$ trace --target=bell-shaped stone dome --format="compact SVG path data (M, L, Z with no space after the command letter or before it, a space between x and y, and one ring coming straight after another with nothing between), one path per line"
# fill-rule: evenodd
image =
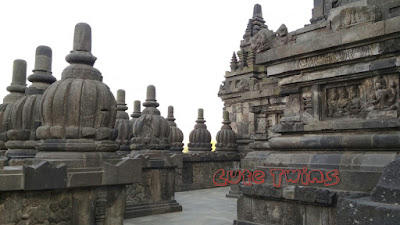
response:
M14 61L13 65L12 84L6 89L10 92L5 98L4 96L3 102L0 106L0 156L4 155L6 148L5 144L7 140L7 132L11 127L11 113L14 103L24 96L26 87L26 76L27 64L25 60L18 59Z
M131 150L169 150L171 146L169 137L170 133L170 126L168 122L165 118L160 115L160 112L157 108L159 105L156 100L156 91L155 86L149 85L147 88L147 98L143 105L145 108L143 111L141 116L134 121L133 126L133 137L131 141Z
M51 48L46 46L38 46L36 50L35 59L35 66L32 74L27 78L33 84L25 90L25 96L21 98L15 103L11 113L11 128L7 133L8 140L6 144L8 150L5 155L9 158L32 158L36 155L36 151L35 147L37 139L36 136L36 130L42 123L41 119L40 108L43 93L48 88L50 84L54 83L57 79L52 74L51 70L52 52Z
M117 153L124 155L128 154L131 152L130 147L130 140L132 135L132 131L131 127L128 113L124 112L129 108L126 106L125 99L125 91L121 89L117 91L117 117L116 122L114 127L119 130L118 131L118 136L116 140L116 141L119 145Z
M171 147L170 151L173 151L182 152L184 144L183 143L184 135L183 137L183 132L178 128L176 123L173 121L175 121L174 114L174 110L173 106L169 106L168 109L168 114L167 121L169 122L170 128L170 135L169 137L171 141Z
M89 25L84 23L78 23L75 28L73 49L70 54L66 56L66 61L71 64L64 69L61 80L52 84L43 95L42 106L42 111L43 125L37 129L37 138L45 140L37 146L39 151L69 151L90 152L94 151L107 152L113 152L117 150L117 143L114 141L117 136L117 131L114 127L117 111L115 98L107 85L102 82L102 76L99 70L95 69L93 66L97 58L91 54L91 29Z
M216 144L216 151L236 151L238 150L238 146L236 142L236 135L231 126L230 127L231 122L229 119L229 113L228 111L224 111L223 116L223 126L222 126L220 131L217 133L216 138L217 143Z
M188 147L189 151L195 152L198 151L207 151L207 152L212 150L211 139L211 135L209 131L208 132L207 127L205 124L206 121L204 119L204 113L203 109L199 109L198 112L198 118L196 121L197 124L195 125L194 130L192 130L189 136L189 142Z

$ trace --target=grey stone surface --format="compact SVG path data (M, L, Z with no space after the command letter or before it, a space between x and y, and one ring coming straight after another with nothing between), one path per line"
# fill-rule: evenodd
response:
M147 88L147 92L146 101L142 104L145 108L142 113L141 116L136 119L133 124L133 136L131 140L131 149L135 151L136 150L169 150L171 147L171 141L169 137L170 133L170 126L168 122L165 118L161 116L160 112L157 108L159 104L156 99L156 91L155 86L149 85Z
M117 130L113 128L115 122L117 109L115 99L108 86L102 83L102 77L100 71L92 67L97 58L91 54L91 27L87 24L81 23L76 25L74 39L74 49L65 59L71 64L64 69L61 80L54 83L50 86L43 96L43 102L41 106L43 123L37 130L36 134L37 138L44 140L37 145L39 153L36 157L41 159L54 157L62 151L109 152L114 152L118 149L115 140L117 136ZM78 99L73 101L69 99Z
M178 128L176 123L173 121L175 121L174 114L174 110L173 106L169 106L168 109L168 117L166 118L169 123L170 127L170 135L169 137L171 141L171 146L170 150L176 152L181 153L183 149L184 144L183 143L184 136L182 131Z
M216 138L217 143L216 144L216 150L217 152L222 151L230 151L235 152L238 150L236 140L236 135L231 126L230 127L231 122L229 119L229 113L228 111L224 111L223 116L223 122L221 123L225 124L221 127L221 130L217 133Z
M126 106L125 99L125 91L121 89L117 91L117 109L116 122L114 126L118 131L118 135L116 141L119 145L117 153L121 155L126 155L130 153L130 140L132 136L132 128L130 122L128 113L124 112L129 108Z
M11 126L7 133L7 141L6 146L8 149L5 155L10 159L16 159L31 158L35 157L37 150L34 148L38 140L36 136L36 129L42 125L41 110L42 95L50 85L56 81L56 79L52 74L51 70L52 56L52 51L50 47L44 46L38 46L36 50L35 59L35 67L33 70L33 74L28 77L28 80L33 83L25 91L25 96L15 102L10 117Z
M375 188L371 194L371 199L376 202L398 205L400 204L400 196L399 198L400 192L400 160L396 158L396 160L388 164L385 168L380 178L378 183Z
M210 188L215 188L216 186L213 181L214 176L218 170L223 169L227 171L236 166L239 162L240 158L239 154L231 152L224 152L220 153L216 152L209 152L205 153L201 153L195 154L195 153L183 155L183 164L178 172L182 179L177 180L175 185L177 191L185 191L201 189Z
M179 212L160 215L156 215L124 220L124 225L139 225L143 224L150 225L225 225L232 224L232 222L236 217L236 200L234 199L225 198L225 194L229 189L227 186L222 188L218 188L176 193L176 200L182 204L183 211Z
M327 191L345 198L356 193L371 194L368 201L373 205L379 202L395 203L398 199L389 197L397 193L397 168L389 172L384 168L397 157L399 141L398 133L399 113L399 42L394 34L400 32L398 24L399 18L398 0L383 1L355 0L315 0L311 24L290 33L284 25L275 32L269 30L265 27L255 32L251 32L251 25L247 25L246 34L240 44L240 48L231 60L231 71L226 73L218 94L224 102L224 110L228 111L231 119L231 127L242 144L239 149L247 155L241 160L241 167L251 170L259 169L270 175L271 171L314 171L310 176L316 178L318 170L325 174L337 172L336 183L332 185L302 182L294 184L286 179L289 175L284 174L281 188L273 188L271 176L264 181L266 186L256 187L245 187L243 198L238 204L243 213L239 215L238 224L339 224L335 215L337 209L341 207L336 204L336 198L322 198ZM342 211L345 217L351 218L350 212ZM268 213L262 215L253 211L263 211ZM353 220L345 224L357 224ZM318 205L308 208L308 204ZM309 191L315 188L318 192ZM359 213L358 218L365 216ZM373 210L372 206L367 210Z
M194 128L189 135L189 141L188 145L189 153L192 152L192 153L201 152L207 152L212 150L211 147L211 135L209 131L208 132L207 127L205 124L206 121L204 119L204 113L203 109L199 109L198 112L198 119L196 120L196 124Z
M9 91L9 94L3 98L3 102L0 106L0 155L4 157L4 155L7 149L5 145L8 139L7 136L7 132L11 127L11 113L14 103L24 96L25 91L26 87L26 61L22 60L15 60L13 64L13 68L12 81L11 86L7 87L7 91Z

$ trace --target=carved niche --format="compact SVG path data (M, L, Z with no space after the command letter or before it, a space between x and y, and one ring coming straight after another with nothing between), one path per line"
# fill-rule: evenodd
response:
M332 118L355 117L364 117L365 107L366 102L365 101L365 97L363 93L363 89L360 84L352 84L352 85L332 87L327 87L325 90L325 118Z

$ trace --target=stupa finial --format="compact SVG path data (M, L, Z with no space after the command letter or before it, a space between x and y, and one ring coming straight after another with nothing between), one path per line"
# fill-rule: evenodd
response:
M32 69L33 74L32 74L27 78L33 84L26 90L26 94L34 94L43 93L45 89L57 80L52 74L51 67L52 69L52 50L50 47L41 45L36 48L35 61L35 66L33 70ZM37 90L40 89L40 91Z

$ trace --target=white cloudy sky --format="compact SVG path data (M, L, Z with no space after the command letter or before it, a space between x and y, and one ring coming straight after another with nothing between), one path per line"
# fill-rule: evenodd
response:
M98 59L95 65L103 74L104 80L116 96L117 89L125 89L127 94L128 113L131 113L134 99L144 101L147 85L154 84L157 89L157 97L162 115L166 116L168 105L174 105L177 125L184 131L186 143L196 120L198 107L204 108L208 128L214 138L221 125L223 103L217 96L220 84L224 79L225 70L229 70L229 63L233 51L237 51L248 21L251 17L254 4L258 3L262 5L264 18L269 28L275 31L284 22L290 31L300 28L310 22L313 0L197 0L171 0L133 1L71 0L67 1L41 0L16 0L0 2L0 21L2 33L0 37L0 65L1 71L0 96L6 96L6 87L11 83L12 65L13 60L19 58L28 60L28 76L33 68L35 48L39 45L47 45L53 49L53 75L60 80L62 70L67 66L64 58L72 48L73 30L76 23L85 22L91 24L93 44L92 52Z

